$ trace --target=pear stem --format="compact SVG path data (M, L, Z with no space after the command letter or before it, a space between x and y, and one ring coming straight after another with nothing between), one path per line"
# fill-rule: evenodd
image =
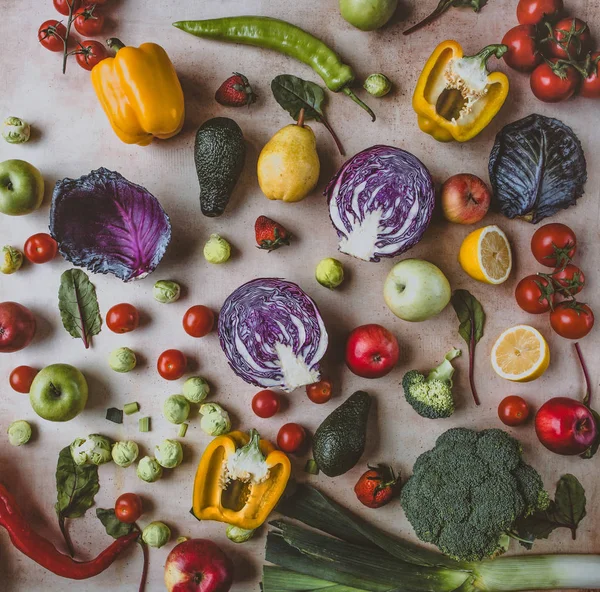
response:
M305 110L306 109L302 108L301 109L298 117L297 124L299 127L303 127L304 126Z

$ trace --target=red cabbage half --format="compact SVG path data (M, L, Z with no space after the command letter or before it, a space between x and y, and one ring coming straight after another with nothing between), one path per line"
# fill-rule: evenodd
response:
M419 241L430 223L435 201L435 190L429 170L413 155L395 147L377 145L358 153L344 164L328 185L325 191L328 201L330 217L340 239L339 251L364 260L378 262L381 257L394 257L408 250Z
M54 190L50 215L50 233L57 242L62 256L76 266L84 267L95 273L111 273L124 281L141 278L154 271L162 258L171 239L171 228L170 219L156 198L144 188L129 181L118 173L101 168L77 179L66 178L57 182Z
M248 383L265 388L279 387L288 392L302 386L316 382L320 379L319 362L325 353L328 345L328 337L322 318L314 301L297 285L291 282L274 278L259 278L240 286L227 298L220 312L218 329L221 346L234 372Z

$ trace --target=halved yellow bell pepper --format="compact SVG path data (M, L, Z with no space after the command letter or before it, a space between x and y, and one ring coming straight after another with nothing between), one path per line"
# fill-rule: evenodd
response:
M441 43L434 51L426 63L418 81L413 97L413 108L417 114L420 129L442 142L454 141L464 142L471 139L481 132L491 121L505 102L509 88L508 76L500 72L489 73L486 67L487 60L493 55L499 59L509 49L504 45L490 45L474 56L464 56L462 47L455 41L449 40Z
M165 139L174 136L181 130L184 120L184 98L182 88L173 65L164 49L159 45L152 43L144 43L138 48L125 46L117 39L108 39L108 45L117 51L115 57L104 59L92 69L91 78L96 93L114 131L123 142L145 146L151 143L154 137Z
M249 435L237 431L215 438L207 447L200 461L195 478L193 494L193 513L198 519L219 521L248 530L256 529L264 522L279 500L285 489L291 473L291 464L285 453L276 450L270 442L261 439L255 430L251 430Z

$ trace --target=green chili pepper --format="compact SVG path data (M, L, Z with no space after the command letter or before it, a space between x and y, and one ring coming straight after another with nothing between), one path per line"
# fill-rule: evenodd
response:
M198 37L215 39L270 49L283 53L308 65L322 78L329 90L344 93L371 115L373 122L376 118L372 110L355 95L349 87L355 77L352 68L342 62L339 56L322 41L298 27L287 22L273 18L256 16L240 16L224 18L193 21L181 21L173 23L175 27Z

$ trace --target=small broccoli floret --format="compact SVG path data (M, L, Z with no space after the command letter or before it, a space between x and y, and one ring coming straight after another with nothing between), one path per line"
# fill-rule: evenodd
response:
M401 501L407 517L421 540L435 544L446 554L458 560L477 561L499 555L507 549L507 534L518 519L548 504L548 497L539 474L522 460L520 443L505 432L496 429L479 432L457 427L447 431L439 437L434 448L417 459L411 477L405 485L401 495Z
M452 378L454 371L451 361L462 353L459 349L452 349L445 357L444 361L426 377L420 371L412 370L405 374L402 383L404 394L407 401L420 416L431 419L446 418L451 416L455 410L454 400L452 394Z

